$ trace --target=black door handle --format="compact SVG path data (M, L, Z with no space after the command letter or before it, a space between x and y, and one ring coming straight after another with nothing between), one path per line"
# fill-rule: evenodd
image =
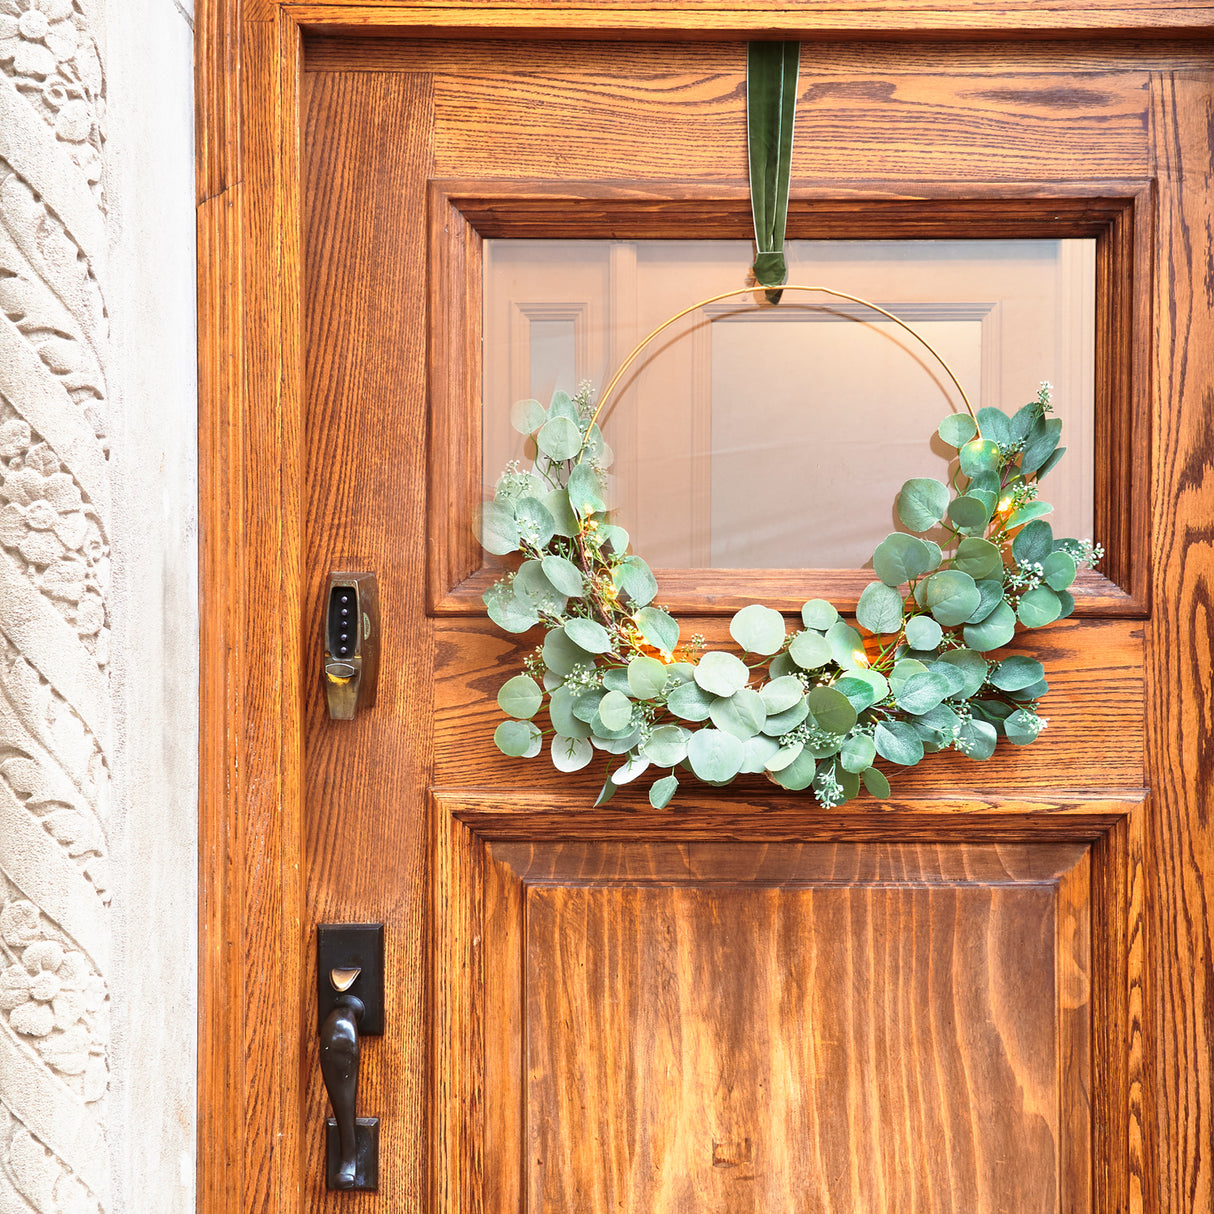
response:
M342 995L323 1023L320 1034L320 1063L322 1075L333 1110L339 1145L337 1164L331 1187L338 1189L352 1189L356 1186L357 1173L356 1102L360 1055L360 1047L358 1026L365 1012L363 1002L352 996Z

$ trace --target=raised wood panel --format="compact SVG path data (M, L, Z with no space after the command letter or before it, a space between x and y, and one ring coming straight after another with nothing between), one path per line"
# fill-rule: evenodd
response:
M896 826L868 842L750 839L771 830L767 816L741 809L733 843L688 842L668 819L650 841L599 839L568 798L551 800L547 820L524 816L514 798L448 790L435 796L435 1006L459 1011L464 1037L435 1022L435 1078L450 1098L467 1089L459 1118L445 1118L435 1141L435 1183L460 1185L464 1201L494 1209L559 1210L1119 1210L1141 1166L1131 1094L1143 1064L1130 1048L1129 1007L1141 985L1142 942L1127 904L1101 905L1099 895L1132 880L1142 858L1130 844L1142 827L1132 802L1065 810L1070 837L1039 843L1032 823L1006 844L977 844L935 815L937 838L902 844ZM1095 1134L1104 1153L1100 1175L1090 1170Z

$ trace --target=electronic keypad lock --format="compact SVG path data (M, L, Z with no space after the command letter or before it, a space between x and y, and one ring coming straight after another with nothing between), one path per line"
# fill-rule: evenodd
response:
M376 698L380 627L376 576L368 572L333 572L328 575L325 603L323 675L330 719L352 721L358 709L373 706Z

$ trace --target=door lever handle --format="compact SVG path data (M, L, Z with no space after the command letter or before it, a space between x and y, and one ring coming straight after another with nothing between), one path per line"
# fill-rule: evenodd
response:
M339 1145L337 1165L332 1187L339 1189L353 1189L357 1179L357 1148L355 1113L360 1056L359 1025L365 1011L362 1001L352 996L342 995L323 1023L320 1034L320 1063L322 1075L333 1110Z

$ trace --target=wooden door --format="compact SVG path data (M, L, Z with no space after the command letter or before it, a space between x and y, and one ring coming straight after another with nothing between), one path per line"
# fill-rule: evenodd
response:
M496 690L536 640L504 636L484 618L479 596L494 577L470 533L481 473L480 242L498 236L746 236L744 43L355 37L317 30L303 38L300 77L301 321L298 448L287 424L282 555L299 587L280 661L300 654L299 698L283 697L280 752L303 756L296 814L245 853L245 922L285 926L287 1046L253 1045L254 1058L298 1060L297 1074L269 1081L284 1170L244 1157L243 1186L268 1208L341 1208L323 1189L321 1127L327 1110L315 1060L310 937L316 922L384 921L388 945L388 1033L365 1045L359 1113L381 1117L381 1208L435 1211L1200 1211L1210 1203L1209 865L1203 784L1210 661L1200 530L1211 509L1201 427L1210 376L1208 125L1214 66L1203 43L814 43L804 53L789 233L798 237L1085 236L1097 241L1095 527L1110 556L1079 588L1076 616L1021 641L1049 670L1048 734L978 765L950 752L899 776L890 802L864 797L833 812L753 778L655 812L640 789L592 809L599 782L501 756L492 745ZM321 595L327 570L375 570L385 626L379 704L350 724L328 722L319 685ZM869 575L857 570L706 572L666 572L661 598L712 642L725 642L729 614L751 600L792 612L814 594L850 610ZM250 905L264 880L253 857L272 853L285 912ZM246 789L267 761L252 748ZM271 705L251 675L245 695Z

